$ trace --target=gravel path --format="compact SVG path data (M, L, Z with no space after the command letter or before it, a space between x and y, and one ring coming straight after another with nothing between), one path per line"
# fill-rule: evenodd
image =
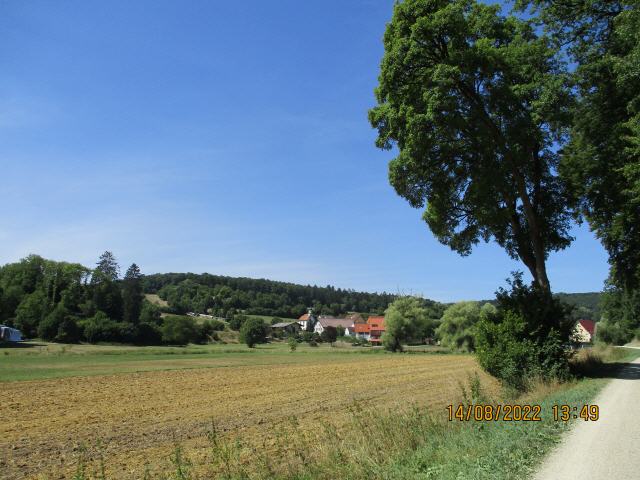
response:
M640 480L640 359L637 359L626 367L606 386L593 403L599 405L600 419L596 422L576 420L574 427L561 443L552 452L535 475L533 480L607 480L611 479L622 480Z

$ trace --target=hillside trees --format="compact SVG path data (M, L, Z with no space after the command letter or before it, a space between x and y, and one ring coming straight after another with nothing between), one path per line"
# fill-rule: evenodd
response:
M65 342L87 341L92 342L102 341L151 344L161 342L158 326L162 323L159 308L144 300L142 293L142 276L138 267L134 264L128 270L123 280L118 279L119 268L114 256L109 252L104 252L93 271L79 264L47 260L33 254L17 262L0 267L0 304L1 320L20 329L26 338L38 336L46 340Z
M315 314L340 315L353 311L381 314L394 299L396 295L360 292L341 289L330 286L324 287L299 285L262 279L238 278L206 274L178 273L146 275L143 280L143 290L147 293L158 293L161 298L166 300L174 313L183 313L189 311L200 313L210 313L217 316L228 318L237 313L259 315L284 318L296 318L305 313L309 307L313 307Z
M438 240L462 255L468 255L477 242L495 240L512 258L521 260L531 273L536 286L550 296L550 285L546 270L548 253L566 248L570 244L571 198L562 179L556 173L559 158L553 144L564 142L572 101L567 77L556 58L557 50L547 36L539 36L528 22L498 15L499 7L480 4L469 0L406 0L395 5L392 21L388 24L384 39L385 50L376 93L378 105L369 112L370 123L378 130L377 146L384 149L398 148L398 155L389 163L389 179L395 190L415 208L425 208L423 218Z

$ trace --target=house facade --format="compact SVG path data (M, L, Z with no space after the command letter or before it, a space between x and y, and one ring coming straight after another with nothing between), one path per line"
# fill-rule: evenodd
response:
M315 323L317 323L317 319L313 313L312 309L309 309L307 313L300 316L297 322L300 326L302 331L306 331L308 322Z
M381 344L381 337L385 330L384 320L384 316L371 316L367 319L367 323L369 326L369 341L373 344Z

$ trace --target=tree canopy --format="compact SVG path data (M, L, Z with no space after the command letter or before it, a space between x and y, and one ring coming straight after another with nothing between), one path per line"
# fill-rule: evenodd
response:
M572 211L571 197L557 172L559 157L555 147L565 143L571 113L572 97L569 80L557 55L558 49L548 36L538 34L531 22L499 14L499 6L490 6L469 0L406 0L395 5L392 21L388 24L384 37L385 50L376 91L378 105L369 112L370 123L378 130L377 146L384 149L398 148L398 155L389 163L389 178L396 191L415 208L425 208L423 218L439 241L466 256L480 240L497 242L512 258L521 260L530 271L536 285L546 292L551 292L545 263L549 253L566 248L573 240L569 233Z

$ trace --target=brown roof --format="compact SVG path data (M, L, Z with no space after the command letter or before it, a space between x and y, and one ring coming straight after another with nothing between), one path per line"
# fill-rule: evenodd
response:
M353 328L354 323L351 319L346 319L327 317L320 317L318 321L323 328L330 326L335 327L341 326L346 329L347 328Z
M298 320L301 321L308 321L310 316L309 313L307 313L302 315L301 315Z

